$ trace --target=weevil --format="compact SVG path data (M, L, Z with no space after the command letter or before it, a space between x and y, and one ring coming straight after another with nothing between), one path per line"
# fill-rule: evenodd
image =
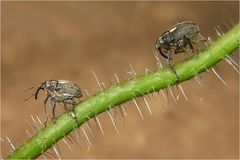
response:
M55 112L55 108L57 103L60 104L62 103L64 106L65 111L69 111L67 107L67 105L72 105L73 107L76 103L77 105L76 99L82 97L82 93L80 88L79 85L73 82L65 80L48 80L41 83L34 94L33 94L28 98L24 100L26 101L32 97L34 96L37 101L39 91L42 90L46 92L47 96L44 101L44 108L46 116L45 126L46 126L48 119L47 107L47 103L49 103L49 105L52 109L52 120L56 120Z
M176 72L173 68L172 63L172 53L178 54L179 53L188 51L193 52L194 52L198 51L194 49L193 44L199 41L201 41L205 42L207 40L202 36L200 34L198 25L190 21L185 21L183 22L177 23L176 25L172 26L169 30L165 32L157 39L156 44L156 48L163 57L167 59L167 63L171 70L175 73L176 77L177 83L179 82L179 78ZM197 35L198 37L197 41L194 41L194 39ZM187 49L187 44L190 48L191 49Z

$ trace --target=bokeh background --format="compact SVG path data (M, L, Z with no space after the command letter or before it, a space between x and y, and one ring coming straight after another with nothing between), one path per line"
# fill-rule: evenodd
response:
M1 31L2 37L1 46L1 90L2 94L1 109L1 137L5 140L7 135L17 147L23 144L27 137L26 131L33 133L28 123L32 124L30 115L38 116L41 120L45 119L43 106L44 92L40 96L38 101L32 99L24 103L25 98L32 94L33 90L24 93L24 89L37 85L45 80L54 79L67 79L77 83L92 95L100 90L90 70L94 70L100 80L110 86L109 81L116 83L114 72L123 80L130 76L126 72L131 70L129 66L130 63L138 74L145 74L145 68L152 70L157 70L156 60L153 55L156 38L175 23L186 20L193 21L199 25L202 35L217 39L214 29L218 24L223 30L227 30L225 23L231 27L239 21L239 2L234 2L1 2ZM152 115L147 111L146 107L141 99L137 100L144 115L144 120L141 119L132 101L124 105L128 114L124 121L119 112L115 117L120 134L117 135L106 112L98 117L106 134L102 135L94 122L90 122L95 139L87 132L93 145L88 149L85 139L80 135L80 146L74 145L71 151L66 144L60 142L61 158L237 158L239 154L238 122L239 114L239 75L225 61L217 65L217 70L226 82L226 87L213 73L205 73L201 75L203 88L194 80L186 81L182 85L190 101L185 100L181 94L176 104L169 95L169 103L165 102L162 95L156 94L146 97L152 110ZM5 143L1 141L1 155L6 156L9 152ZM184 55L178 55L174 59L174 63L184 59ZM238 61L238 53L234 52L233 58ZM83 99L87 98L85 92ZM166 59L162 59L163 64Z

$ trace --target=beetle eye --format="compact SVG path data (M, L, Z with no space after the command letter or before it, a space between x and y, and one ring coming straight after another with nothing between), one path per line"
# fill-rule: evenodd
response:
M170 33L168 32L164 34L162 38L163 40L163 42L168 43L170 43L172 41L172 37Z
M46 87L49 87L50 86L50 82L47 81L46 83Z
M160 48L161 46L161 42L160 38L156 41L155 46L156 48Z
M159 38L159 42L160 44L164 43L164 42L162 38L162 37Z

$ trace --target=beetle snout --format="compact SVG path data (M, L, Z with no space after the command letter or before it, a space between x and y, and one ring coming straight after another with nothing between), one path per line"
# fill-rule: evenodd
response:
M40 86L36 91L35 96L36 101L37 99L37 97L40 90L42 90L44 89Z
M157 49L161 48L162 44L161 38L160 40L159 38L156 42L155 46Z

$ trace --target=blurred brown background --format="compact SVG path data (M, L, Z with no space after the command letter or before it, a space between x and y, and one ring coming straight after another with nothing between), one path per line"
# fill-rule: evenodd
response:
M34 91L24 92L24 89L37 85L45 80L54 79L66 79L78 83L83 89L87 89L91 95L100 90L90 70L95 71L101 81L109 85L109 79L115 84L114 73L117 73L121 80L126 79L127 75L126 71L130 70L129 64L130 62L138 74L144 74L146 67L152 70L158 69L153 55L156 38L175 23L186 20L194 21L199 25L202 34L217 39L213 27L220 25L223 30L227 30L222 22L232 25L238 23L239 3L235 2L2 2L2 62L2 83L1 124L2 138L9 137L16 146L22 145L27 136L25 130L33 132L26 121L33 123L29 115L38 116L43 120L45 119L43 104L44 95L42 91L39 101L32 99L26 102L23 100ZM141 119L133 103L127 103L125 107L129 113L124 122L122 116L115 116L120 134L116 134L109 118L106 113L98 116L105 132L103 137L92 120L91 123L95 138L94 140L88 132L92 145L88 152L85 138L81 137L81 147L74 145L72 152L62 141L59 145L61 152L61 158L234 158L238 158L238 129L239 93L238 74L225 62L221 62L218 66L218 71L226 82L226 87L214 74L208 73L202 74L203 88L194 80L186 81L182 85L190 101L185 100L181 93L177 105L169 96L169 104L164 101L162 95L154 94L154 97L146 97L154 115L150 115L141 99L137 101L141 107L145 120ZM2 156L9 153L6 145L2 145ZM173 61L179 61L184 58L179 55ZM233 57L238 60L237 51ZM83 99L87 98L85 93Z

